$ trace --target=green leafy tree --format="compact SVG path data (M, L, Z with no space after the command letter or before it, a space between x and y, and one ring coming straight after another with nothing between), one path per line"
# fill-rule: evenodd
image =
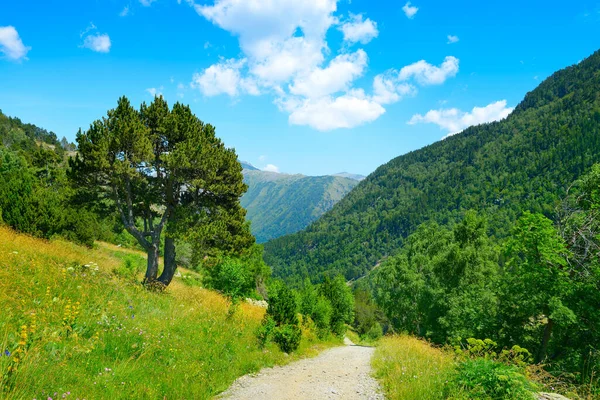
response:
M542 215L525 212L515 225L512 235L506 245L507 262L504 277L504 295L503 308L505 312L504 331L511 336L513 340L520 340L524 343L534 341L538 325L542 331L541 336L537 341L537 349L536 361L542 361L546 356L549 343L555 326L564 327L574 323L576 319L575 313L565 304L573 288L567 263L568 251L563 239L559 235L552 222ZM533 338L525 336L523 327L530 326Z
M333 312L331 302L321 294L316 286L312 284L307 277L304 282L302 290L300 294L300 312L305 316L309 317L315 324L317 328L317 332L320 337L324 337L329 334L331 327L331 316Z
M115 109L109 110L106 117L93 122L87 131L79 131L77 138L79 151L75 159L70 160L71 176L78 188L100 201L107 203L118 213L125 228L148 254L147 266L144 283L167 286L174 276L176 251L175 240L181 238L193 244L196 254L203 255L238 253L253 243L239 200L246 188L242 180L241 166L233 149L227 149L215 135L214 127L199 120L187 106L177 103L170 109L163 97L156 97L150 105L142 104L140 110L134 109L127 98L121 97ZM159 247L164 233L164 269L159 277Z
M377 325L379 325L378 316L378 308L373 299L370 292L365 289L359 289L354 291L354 318L353 325L360 336L365 335ZM380 331L381 327L379 327Z
M319 288L320 294L329 301L331 305L330 328L333 333L339 336L343 336L346 330L346 324L353 323L354 313L354 298L351 290L342 276L339 275L332 279L327 276Z
M374 274L375 298L395 329L430 338L440 344L449 338L477 336L486 336L494 328L498 307L498 301L495 290L498 273L498 252L487 236L485 220L473 212L467 212L462 221L451 230L433 223L421 225L407 240L406 245L398 255L387 260Z
M277 343L281 350L288 353L297 349L300 343L301 337L301 331L297 311L298 306L296 302L296 297L292 290L282 282L276 282L270 287L267 312L263 323L263 327L267 327L268 331L263 336L273 335L273 340ZM259 332L259 339L262 343L267 339L261 338L261 332Z

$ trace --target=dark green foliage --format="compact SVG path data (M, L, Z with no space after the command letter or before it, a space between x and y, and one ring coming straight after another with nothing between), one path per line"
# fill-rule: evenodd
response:
M92 123L88 131L80 131L77 135L79 151L75 158L70 160L70 177L78 189L83 202L94 208L98 203L118 214L123 225L149 255L145 283L151 285L156 281L164 287L172 281L176 267L176 240L184 240L193 245L197 260L210 256L238 255L253 244L254 240L245 221L245 212L238 201L246 189L235 151L226 147L216 135L214 127L203 122L192 113L189 107L176 103L171 109L162 97L156 97L150 105L142 104L139 110L134 109L127 98L121 97L115 109L107 111L107 116ZM164 266L162 274L158 276L159 249L164 241Z
M332 279L326 277L324 281L319 287L319 291L322 296L330 302L331 306L330 328L332 333L339 336L343 336L346 331L346 324L352 323L354 316L354 298L351 290L344 280L343 276L339 275Z
M259 342L263 345L272 336L274 342L277 343L281 350L288 353L295 351L299 347L301 336L301 332L297 311L296 297L290 288L280 282L275 282L269 292L268 308L262 327L258 330L257 334Z
M317 328L317 333L320 337L324 337L328 335L331 329L331 320L333 312L332 306L329 300L323 297L324 296L319 296L310 316Z
M302 291L300 294L301 298L300 307L300 311L304 316L309 317L314 323L317 329L317 333L319 337L324 337L328 335L330 331L331 322L332 308L330 301L320 294L318 288L311 284L310 280L306 279L304 282Z
M423 225L407 239L406 244L398 256L388 258L372 275L376 299L395 329L430 338L438 343L444 343L448 338L457 337L487 336L493 332L497 320L498 306L496 287L498 280L498 251L487 236L484 219L469 211L463 220L451 230L433 223Z
M212 260L211 265L204 266L208 274L207 285L219 291L235 300L248 296L257 297L266 294L266 290L264 287L264 282L270 275L270 270L263 261L262 254L262 246L256 244L248 249L244 250L242 254L238 257L225 256L217 260Z
M360 277L387 257L395 254L409 236L426 220L445 225L460 220L465 210L474 209L488 216L490 234L498 238L509 236L512 224L525 210L551 216L569 184L600 159L600 70L600 51L577 65L557 72L524 99L522 103L506 120L469 128L462 133L399 157L378 168L326 214L302 232L273 240L265 244L265 258L276 276L298 285L306 275L319 282L325 274L341 273L350 279Z
M63 148L56 145L56 135L30 124L23 124L18 118L9 118L0 113L0 218L6 224L19 231L46 238L58 235L90 246L97 237L98 222L95 215L71 205L72 190L67 182Z
M371 339L375 339L378 338L373 336L382 336L382 329L379 320L378 314L379 310L372 297L370 292L365 289L359 289L354 291L354 317L353 326L361 337L367 335Z
M464 399L503 400L507 399L520 400L531 400L535 399L534 392L535 389L519 368L484 358L469 359L460 363L457 368L456 375L452 377L446 389L446 395L453 399Z
M290 324L286 324L275 327L273 331L273 341L278 344L279 347L283 352L290 353L294 351L299 347L301 339L302 333L300 328L298 325Z
M376 322L371 327L366 333L364 336L368 339L368 340L373 341L377 340L383 336L383 329L380 323Z
M517 222L506 245L507 262L503 274L503 323L501 335L519 343L530 349L536 349L537 361L542 361L546 356L547 349L554 329L564 329L576 323L576 314L564 304L568 299L574 284L567 268L568 252L564 241L559 235L551 221L542 215L526 212Z
M294 233L306 227L326 212L354 187L359 181L337 176L315 176L291 175L255 170L244 169L244 181L248 186L248 191L241 197L241 205L248 210L247 219L252 221L251 230L259 243L288 234Z
M297 307L295 295L289 287L282 283L275 283L272 287L269 292L267 315L274 319L276 326L286 325L289 324L294 325L298 325L299 322L297 314Z
M241 260L232 258L225 258L209 270L211 278L210 282L210 286L220 291L225 295L233 299L237 299L247 295L254 289L254 280Z
M266 315L264 319L262 324L258 328L256 334L258 341L260 347L263 348L272 336L274 330L276 326L275 322L271 316Z

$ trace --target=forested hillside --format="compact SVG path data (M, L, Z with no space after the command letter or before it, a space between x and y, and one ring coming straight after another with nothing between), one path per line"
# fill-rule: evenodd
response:
M304 228L334 206L339 201L354 187L358 184L357 180L339 176L306 176L298 174L292 175L261 171L246 163L242 163L244 170L244 181L248 185L248 189L241 199L242 206L248 210L247 219L251 221L251 230L259 243L288 234L296 232Z
M70 201L73 193L66 175L66 157L76 147L65 139L59 141L56 134L31 124L24 123L19 119L6 116L0 112L0 221L20 231L47 238L58 235L90 245L100 232L97 216L87 211L74 207Z
M600 51L580 63L557 72L528 94L512 114L503 121L472 127L457 135L394 159L379 168L352 191L329 212L302 232L270 241L265 246L265 259L277 276L296 283L306 276L320 280L325 272L342 273L349 279L358 278L386 257L396 253L407 236L414 232L421 223L431 220L446 225L461 219L465 210L474 209L486 215L492 235L498 238L505 237L518 217L525 210L542 213L553 218L557 201L563 197L568 186L594 163L600 161Z

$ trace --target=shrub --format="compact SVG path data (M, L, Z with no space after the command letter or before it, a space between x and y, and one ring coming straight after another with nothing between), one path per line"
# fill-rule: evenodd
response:
M380 324L376 322L374 325L373 324L367 333L366 332L366 336L369 340L373 341L377 340L383 336L383 330Z
M264 348L264 347L271 337L275 328L275 321L269 315L265 315L263 322L258 328L256 334L260 348Z
M226 258L210 269L210 283L213 288L218 290L227 296L233 299L238 299L250 293L253 289L253 281L241 260L233 258Z
M278 344L279 347L283 352L290 353L296 350L299 346L302 334L301 330L298 325L289 324L285 324L275 328L273 331L273 338L274 342Z
M529 400L535 398L533 392L535 388L527 379L520 369L515 366L505 364L488 359L482 358L464 360L458 365L456 373L447 386L447 397L451 399L475 399L498 400L508 399L521 400Z
M269 304L262 326L257 330L258 343L264 346L272 334L273 340L279 347L283 351L287 353L295 351L298 347L302 336L302 332L299 326L299 321L297 313L297 308L296 297L292 291L287 286L280 282L278 282L270 289Z
M267 314L271 316L275 322L277 326L290 324L291 325L298 325L299 322L297 314L297 308L296 299L292 291L285 284L280 283L273 286L269 297Z

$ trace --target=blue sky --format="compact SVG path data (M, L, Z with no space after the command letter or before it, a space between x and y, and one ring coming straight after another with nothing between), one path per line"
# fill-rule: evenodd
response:
M186 102L201 119L216 126L217 133L229 147L235 147L240 158L264 169L316 175L345 171L367 174L394 157L429 144L474 124L505 117L518 102L552 72L581 60L600 48L600 1L517 1L489 2L457 1L278 0L51 0L43 1L5 1L0 11L0 108L5 113L36 124L73 140L77 131L104 115L125 94L135 104L151 101L153 94L162 93L169 102Z

